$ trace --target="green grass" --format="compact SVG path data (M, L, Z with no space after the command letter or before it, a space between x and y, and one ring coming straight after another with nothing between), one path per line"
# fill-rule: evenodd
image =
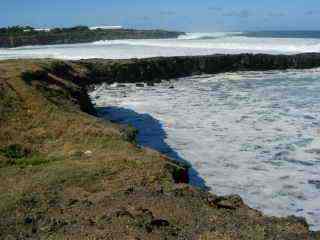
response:
M24 158L18 159L14 161L13 162L14 165L19 166L25 167L28 166L36 166L50 163L51 162L59 160L54 158L50 159L47 159L40 156L35 155L33 156L28 158Z

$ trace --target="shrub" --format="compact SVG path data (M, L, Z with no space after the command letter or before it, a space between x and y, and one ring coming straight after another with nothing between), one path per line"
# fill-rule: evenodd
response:
M23 72L21 76L23 80L29 84L33 81L36 80L44 80L48 78L48 73L46 71L42 70L37 70L35 71L27 71Z
M2 149L0 149L0 154L8 158L13 159L20 159L25 157L29 155L30 153L31 152L27 149L18 144L12 144L14 145L10 145Z

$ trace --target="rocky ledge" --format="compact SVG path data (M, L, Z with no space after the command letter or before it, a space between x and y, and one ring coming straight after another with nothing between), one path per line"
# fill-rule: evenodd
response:
M140 59L120 60L111 60L95 59L75 61L73 63L82 65L89 70L89 79L85 80L85 84L93 84L119 82L119 83L128 82L158 82L164 79L171 79L193 75L204 74L213 74L225 72L244 71L261 71L274 70L297 69L304 69L320 67L320 54L316 53L305 53L307 54L289 55L246 54L230 55L224 55L220 54L205 56L179 57L164 57Z
M23 27L15 26L17 27L0 28L0 48L10 48L24 46L55 44L66 44L85 43L103 40L128 39L152 39L171 38L175 38L185 33L181 32L160 30L146 30L124 29L91 29L86 26L79 26L68 28L56 28L45 30L37 30L31 27Z
M220 197L188 185L187 167L164 156L154 150L138 148L134 140L136 130L101 120L95 116L95 111L86 92L95 84L118 82L156 82L161 80L196 74L244 70L261 70L320 67L320 54L305 54L292 56L244 55L219 55L196 57L184 57L123 60L101 60L62 61L46 59L42 60L9 60L0 62L0 239L218 239L286 239L290 240L313 239L320 239L320 233L310 232L306 220L296 217L278 218L265 216L260 212L250 208L237 196Z

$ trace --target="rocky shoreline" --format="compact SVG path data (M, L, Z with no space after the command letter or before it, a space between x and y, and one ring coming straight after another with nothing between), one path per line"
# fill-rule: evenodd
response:
M18 27L4 28L0 28L0 48L11 48L25 46L43 45L87 43L104 40L131 39L152 39L175 38L185 33L181 32L160 30L146 30L124 29L91 29L85 26L78 26L70 28L56 28L40 31L30 27Z
M188 185L187 167L168 158L152 150L138 148L134 142L135 130L100 120L95 115L95 110L88 96L88 89L97 84L118 82L153 83L163 80L198 74L211 74L228 71L253 70L267 70L295 68L302 69L320 67L320 54L305 54L286 56L239 54L241 55L222 55L121 60L107 60L99 59L72 61L62 61L49 59L35 60L9 60L0 62L0 167L0 239L204 239L320 239L320 233L310 232L307 224L304 219L294 217L282 218L269 217L246 206L239 196L219 197Z
M135 83L136 82L158 82L165 79L171 79L193 75L206 74L213 74L226 72L245 71L262 71L275 70L298 69L304 69L320 67L320 54L316 53L306 53L308 54L286 55L250 54L246 54L224 55L220 54L205 56L177 57L164 57L140 59L120 60L114 60L94 59L73 61L73 63L82 65L89 69L90 74L89 79L85 82L88 84L111 83L116 82L120 83L127 82Z

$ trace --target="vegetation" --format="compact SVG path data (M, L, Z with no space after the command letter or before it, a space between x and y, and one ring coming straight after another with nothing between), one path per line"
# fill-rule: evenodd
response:
M219 197L189 186L186 182L187 171L185 167L152 150L138 148L133 142L135 131L95 117L93 109L85 90L88 86L89 78L95 78L94 74L82 63L74 62L62 62L51 60L12 60L0 62L0 169L0 239L213 239L217 240L244 239L319 239L316 233L310 233L304 220L297 218L270 218L246 206L238 196Z
M77 26L69 28L54 28L47 31L40 31L28 26L13 26L15 27L0 28L0 47L15 47L27 45L61 44L82 43L104 40L123 39L139 39L144 38L148 39L153 38L175 38L183 33L180 32L175 32L160 30L144 30L122 29L99 29L91 30L86 26Z

